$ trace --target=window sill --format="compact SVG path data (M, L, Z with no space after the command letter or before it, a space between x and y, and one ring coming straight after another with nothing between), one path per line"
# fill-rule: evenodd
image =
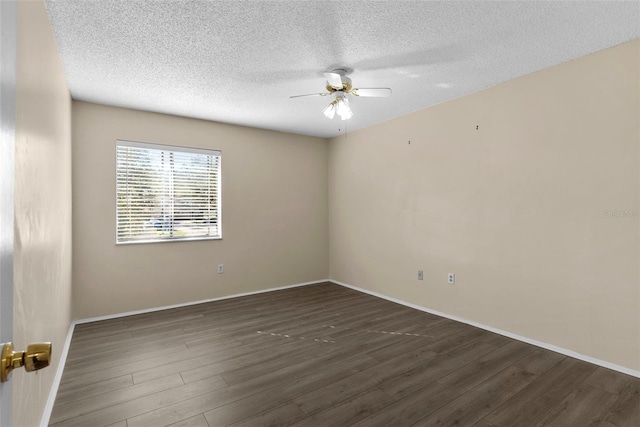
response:
M141 244L166 243L189 242L198 241L222 240L222 236L217 236L215 237L198 237L190 238L168 239L158 239L140 240L120 242L115 243L116 246Z

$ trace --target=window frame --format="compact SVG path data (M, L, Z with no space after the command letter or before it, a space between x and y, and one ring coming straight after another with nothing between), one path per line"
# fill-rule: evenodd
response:
M157 243L168 243L196 241L218 240L222 240L222 151L218 150L163 144L134 141L121 139L117 139L115 145L115 165L114 169L115 175L115 241L116 246L123 245ZM159 238L146 239L123 241L119 241L118 232L118 147L122 147L120 146L164 151L168 152L201 154L211 156L217 156L218 160L216 181L217 187L216 203L217 213L217 235L213 236L204 236Z

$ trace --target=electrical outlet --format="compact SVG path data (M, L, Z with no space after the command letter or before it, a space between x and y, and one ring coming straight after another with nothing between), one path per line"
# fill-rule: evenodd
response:
M423 280L423 270L418 270L418 280Z
M224 272L224 264L219 264L217 269L217 273L219 274L223 274Z
M448 273L448 283L450 284L454 284L455 282L455 274L453 273Z

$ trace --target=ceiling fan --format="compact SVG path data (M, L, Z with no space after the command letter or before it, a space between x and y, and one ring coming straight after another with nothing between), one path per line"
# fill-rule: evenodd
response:
M327 81L326 88L328 92L292 96L289 98L294 98L316 96L333 96L333 100L322 112L327 118L333 119L337 113L343 121L349 119L353 116L349 103L348 95L363 97L386 97L390 96L392 92L390 88L353 88L351 79L346 76L347 71L343 69L336 69L330 72L325 72L324 75Z

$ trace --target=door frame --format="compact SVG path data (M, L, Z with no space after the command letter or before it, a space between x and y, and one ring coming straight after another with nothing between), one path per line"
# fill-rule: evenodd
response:
M0 343L12 341L13 323L13 266L14 244L14 202L15 180L15 86L16 52L16 9L17 3L13 1L0 1ZM11 408L12 404L12 388L10 382L0 383L0 426L12 426Z

